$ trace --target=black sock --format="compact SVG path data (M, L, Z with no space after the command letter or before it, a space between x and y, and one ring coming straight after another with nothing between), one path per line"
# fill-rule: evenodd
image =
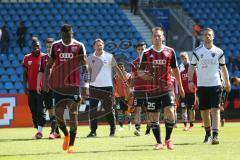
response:
M169 140L171 137L172 132L174 124L174 122L165 122L166 134L165 140Z
M161 141L160 131L160 127L158 122L152 122L151 125L154 136L158 144L159 144L163 143Z
M65 136L68 136L69 134L66 126L64 125L58 127L61 129Z
M193 127L194 125L192 121L190 123L190 127Z
M57 125L56 128L55 132L58 134L59 134L59 127Z
M183 122L184 126L187 126L187 122Z
M140 126L141 128L140 124L135 124L135 129L138 131L140 131Z
M151 126L147 124L146 129L146 134L150 134L150 132Z
M213 129L213 134L212 132L213 136L214 137L218 137L218 129Z
M69 146L73 146L75 141L76 135L76 128L74 131L74 129L70 131L70 139Z
M57 127L56 123L56 119L55 116L50 116L51 128L51 134L55 132L56 132L56 127Z
M122 114L119 114L118 117L118 122L121 128L122 126L123 128L123 118L124 118Z
M205 127L206 136L209 136L207 137L211 136L211 132L210 127Z

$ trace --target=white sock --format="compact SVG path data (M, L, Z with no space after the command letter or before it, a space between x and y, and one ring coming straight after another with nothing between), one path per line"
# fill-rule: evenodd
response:
M38 126L38 132L39 132L43 133L42 132L43 127L42 126Z

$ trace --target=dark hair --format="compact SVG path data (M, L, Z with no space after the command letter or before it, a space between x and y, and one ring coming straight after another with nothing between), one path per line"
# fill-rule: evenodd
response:
M161 26L157 26L157 27L152 28L152 33L156 31L160 31L164 32L164 30Z
M72 26L69 24L64 24L61 28L61 32L67 32L72 31Z
M136 46L136 48L141 47L147 44L144 42L139 42Z

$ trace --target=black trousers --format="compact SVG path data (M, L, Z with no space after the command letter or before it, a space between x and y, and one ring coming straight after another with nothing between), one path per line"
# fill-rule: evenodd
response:
M28 104L30 108L32 115L32 119L34 126L34 128L37 128L39 126L44 126L46 121L46 118L45 109L43 105L43 100L42 95L39 94L35 91L29 91L28 100Z
M111 87L98 87L90 86L90 91L89 89L90 97L90 107L89 114L91 131L94 132L96 132L98 124L97 123L99 118L105 117L108 122L111 128L111 132L115 131L116 120L115 119L115 113L113 107L113 97L112 91L113 93L113 88ZM99 101L102 104L100 105L99 106Z
M131 0L130 4L131 12L134 13L135 16L138 9L138 0Z

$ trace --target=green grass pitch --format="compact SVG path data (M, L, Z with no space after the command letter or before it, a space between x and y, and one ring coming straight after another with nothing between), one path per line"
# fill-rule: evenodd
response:
M175 145L175 150L169 150L165 149L158 151L152 149L155 144L155 140L152 134L149 136L143 136L137 137L133 135L133 130L129 132L126 125L125 130L121 132L117 132L117 137L109 137L109 126L99 126L97 138L85 138L89 131L88 126L79 126L77 138L75 143L75 147L78 153L73 154L69 154L61 150L61 146L63 139L49 140L46 138L39 140L31 140L36 131L32 128L0 129L0 160L76 160L145 160L220 160L240 160L240 123L226 123L224 127L221 128L220 135L220 145L207 145L202 143L204 136L204 130L198 123L194 128L192 132L186 132L182 131L182 125L178 123L178 128L174 129L172 136L173 141ZM161 134L163 138L165 134L164 125L161 124ZM50 129L50 128L44 128L44 136L47 137ZM145 126L142 126L142 134L145 130Z

